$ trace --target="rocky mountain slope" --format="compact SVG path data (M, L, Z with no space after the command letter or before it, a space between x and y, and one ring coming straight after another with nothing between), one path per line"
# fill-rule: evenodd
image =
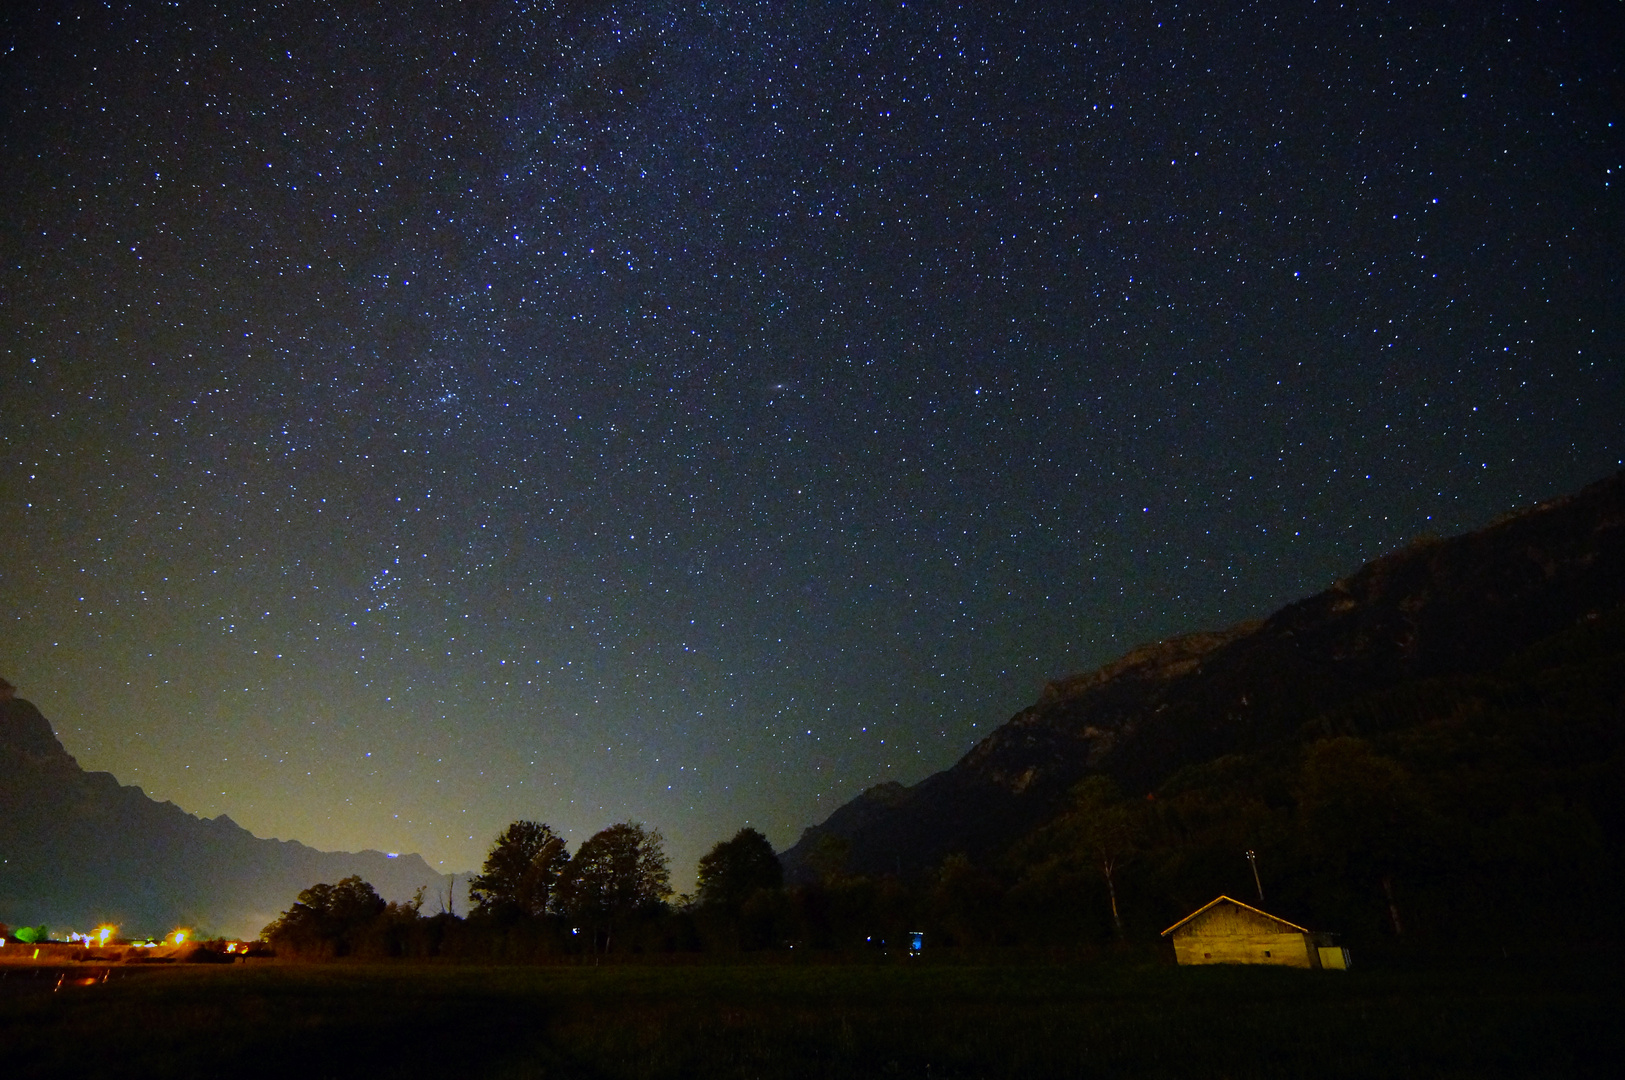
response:
M1052 816L1071 787L1085 775L1104 772L1129 792L1148 792L1184 766L1285 741L1324 710L1412 679L1484 671L1551 635L1625 604L1625 472L1463 536L1422 540L1377 560L1317 595L1288 606L1264 620L1147 645L1096 671L1051 683L1037 702L1005 722L951 768L910 787L890 783L870 789L806 832L782 857L791 879L811 878L817 850L833 836L849 871L870 874L926 869L954 851L986 858Z
M252 937L311 884L358 874L388 899L407 900L422 885L430 898L445 895L449 880L416 855L388 856L382 852L322 852L296 842L257 838L224 815L203 820L170 803L151 800L138 787L121 785L110 773L85 771L63 748L45 717L28 700L0 698L0 920L13 925L47 925L55 932L113 923L128 933L161 934L180 926L218 934Z

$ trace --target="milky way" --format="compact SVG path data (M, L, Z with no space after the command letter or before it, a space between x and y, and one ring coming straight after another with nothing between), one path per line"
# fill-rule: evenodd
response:
M533 817L582 837L627 817L664 829L683 883L703 849L750 822L780 845L868 785L941 770L1053 678L1098 664L1139 642L1264 614L1423 532L1452 533L1609 473L1625 458L1621 227L1624 38L1617 5L1053 4L207 4L50 5L4 16L2 187L0 670L53 719L70 753L189 810L324 847L418 851L447 870L473 867L508 820Z

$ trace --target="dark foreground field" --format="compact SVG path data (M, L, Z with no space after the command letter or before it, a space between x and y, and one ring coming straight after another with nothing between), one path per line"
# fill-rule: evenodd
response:
M1108 966L952 966L927 963L894 966L726 965L505 968L309 965L145 970L113 968L107 982L78 985L92 973L74 970L55 991L57 975L10 968L0 980L0 1072L9 1077L408 1077L1100 1077L1617 1076L1625 1015L1615 973L1603 962L1558 965L1529 963L1327 973L1282 970Z

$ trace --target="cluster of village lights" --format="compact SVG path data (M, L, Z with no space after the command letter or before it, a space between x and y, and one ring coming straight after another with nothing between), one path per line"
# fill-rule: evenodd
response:
M196 937L190 929L177 929L161 938L118 939L116 926L102 926L88 933L70 932L65 936L65 943L82 945L90 948L115 947L146 949L182 946ZM243 941L216 941L208 947L215 951L246 956L250 955L254 943ZM49 944L43 936L37 939L17 937L10 939L17 944ZM0 949L8 944L8 938L0 936ZM34 957L38 958L39 950L35 948Z
M114 937L117 927L104 926L88 933L70 932L67 936L68 943L82 943L87 946L96 947L106 947ZM150 938L142 940L133 940L126 943L131 947L142 948L154 948L166 945L177 946L185 943L190 936L190 930L176 929L161 939Z

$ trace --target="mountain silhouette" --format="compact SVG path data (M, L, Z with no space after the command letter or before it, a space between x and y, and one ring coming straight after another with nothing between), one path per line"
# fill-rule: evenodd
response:
M446 894L452 879L436 872L417 854L393 857L377 851L323 852L293 841L257 838L224 815L209 820L189 814L172 803L152 800L139 787L120 785L111 773L86 771L65 751L42 712L0 679L0 920L13 925L47 925L55 932L112 924L129 934L162 934L181 926L202 933L251 938L309 886L358 874L387 899L407 900L422 886L430 909Z
M781 856L790 880L810 880L832 849L844 857L849 873L880 874L930 869L951 853L991 857L1054 815L1075 783L1089 774L1106 774L1128 793L1148 793L1182 767L1280 744L1328 709L1407 681L1485 671L1553 635L1625 604L1625 472L1581 490L1509 516L1484 529L1449 539L1424 538L1372 562L1325 591L1258 620L1215 632L1190 634L1136 649L1098 670L1049 683L1038 700L988 735L952 767L909 787L892 782L869 789L808 830Z

